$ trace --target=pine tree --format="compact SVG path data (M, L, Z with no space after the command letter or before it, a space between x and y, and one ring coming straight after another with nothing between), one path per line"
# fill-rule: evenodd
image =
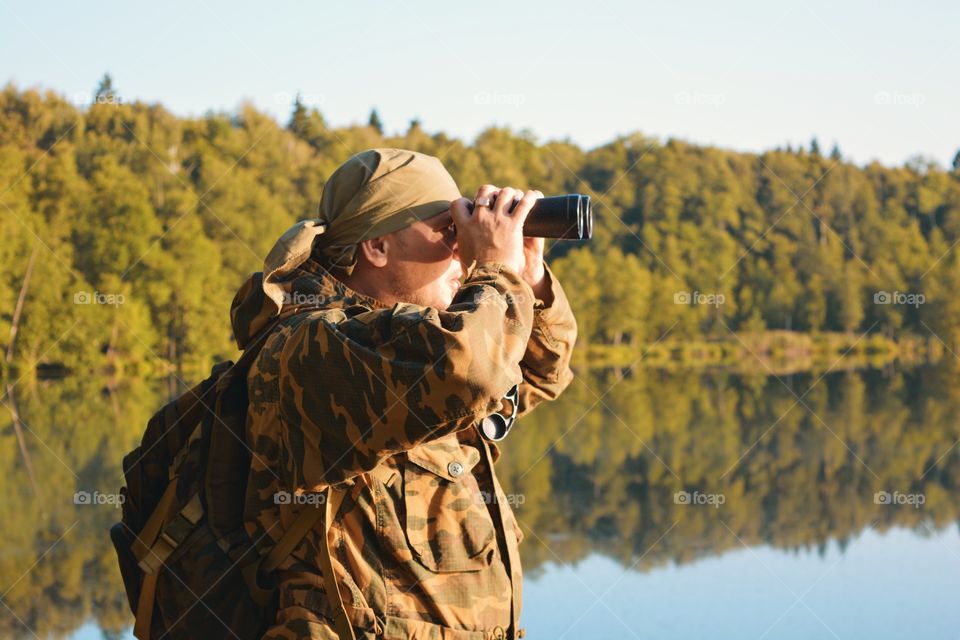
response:
M821 152L818 140L815 135L811 140L810 145L810 152L812 155L819 156Z
M117 94L115 88L114 90L112 79L109 73L105 73L98 86L95 92L93 103L98 104L111 104L117 101Z
M376 130L379 135L383 135L384 131L383 127L383 123L380 117L376 108L374 106L370 113L368 122L368 126Z
M301 94L298 92L295 98L292 112L286 128L299 137L303 137L307 130L308 118L308 112L303 102Z

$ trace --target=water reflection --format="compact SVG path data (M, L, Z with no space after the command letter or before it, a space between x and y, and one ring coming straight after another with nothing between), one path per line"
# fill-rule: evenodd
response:
M868 528L841 550L836 543L829 543L824 552L783 550L767 546L733 549L721 555L682 565L668 565L645 572L632 571L612 560L594 554L573 567L546 564L541 578L526 581L523 620L531 638L608 640L630 638L734 640L783 640L840 639L901 640L909 638L955 638L960 612L952 602L960 586L960 533L953 527L938 534L920 537L913 531L896 527L881 534Z
M526 576L533 582L553 568L600 556L633 570L635 586L646 571L748 548L805 549L824 555L831 544L841 553L849 541L868 529L881 533L896 527L938 530L957 520L960 435L960 391L953 383L957 371L928 367L904 371L876 370L794 375L788 378L709 371L584 371L560 400L537 409L504 442L500 473L526 534L523 550ZM75 492L112 494L121 483L120 462L165 394L160 385L130 382L112 388L106 380L70 378L60 381L16 386L16 399L24 448L20 447L8 397L4 405L2 504L5 539L0 559L1 637L70 635L91 618L110 635L121 633L131 622L106 531L119 515L110 503L75 504ZM527 595L528 611L538 607Z
M745 545L824 549L828 540L836 540L842 549L848 539L870 525L881 532L894 525L942 527L957 519L960 427L955 418L960 400L954 371L924 367L903 372L877 371L801 374L785 379L714 372L647 372L621 378L617 371L599 371L580 376L561 401L537 409L511 436L502 463L505 484L526 497L517 515L536 542L524 545L526 566L532 569L547 561L573 562L595 551L641 570L670 561L683 563Z

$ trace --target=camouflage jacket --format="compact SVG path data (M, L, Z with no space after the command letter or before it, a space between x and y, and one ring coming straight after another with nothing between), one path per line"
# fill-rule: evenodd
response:
M493 470L499 449L479 435L477 426L481 418L499 409L505 392L519 384L519 417L540 402L555 398L572 380L569 363L577 326L562 288L548 267L553 302L547 307L518 276L494 263L476 265L446 311L404 303L390 307L352 290L310 260L283 281L288 303L311 308L285 318L269 335L248 377L250 404L247 428L253 451L246 498L246 529L262 554L267 552L299 513L328 485L349 489L330 534L334 570L350 620L359 637L468 639L509 638L519 614L521 579L518 549L522 534ZM317 557L323 528L318 524L281 566L278 620L266 638L335 638ZM234 329L239 341L247 341L267 322L262 314L234 313Z

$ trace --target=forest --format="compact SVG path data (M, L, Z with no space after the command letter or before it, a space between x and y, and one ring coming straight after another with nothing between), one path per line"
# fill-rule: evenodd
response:
M161 105L126 101L107 75L85 105L53 92L6 86L0 94L0 341L3 372L20 376L35 370L96 371L135 377L166 375L195 380L214 362L237 356L228 321L229 302L247 274L258 269L274 240L294 221L315 215L324 181L338 165L360 150L383 145L408 148L439 156L468 196L484 183L539 189L547 194L581 192L592 196L596 218L594 238L586 243L559 241L548 244L548 258L565 285L580 322L580 346L611 345L637 350L662 342L731 340L775 330L800 335L850 335L848 341L915 338L953 350L960 337L960 262L955 246L960 239L960 153L950 169L919 157L900 167L851 164L837 147L824 154L815 139L806 147L743 153L631 133L589 150L565 140L538 141L532 132L490 127L470 142L433 132L414 119L402 135L387 135L375 109L364 124L331 128L321 112L298 99L285 125L250 105L193 118L176 116Z

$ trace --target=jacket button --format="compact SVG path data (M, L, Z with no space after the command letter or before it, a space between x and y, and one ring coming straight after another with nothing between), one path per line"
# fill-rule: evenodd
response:
M464 471L464 467L459 461L453 461L448 464L448 472L451 476L455 477L459 477Z

